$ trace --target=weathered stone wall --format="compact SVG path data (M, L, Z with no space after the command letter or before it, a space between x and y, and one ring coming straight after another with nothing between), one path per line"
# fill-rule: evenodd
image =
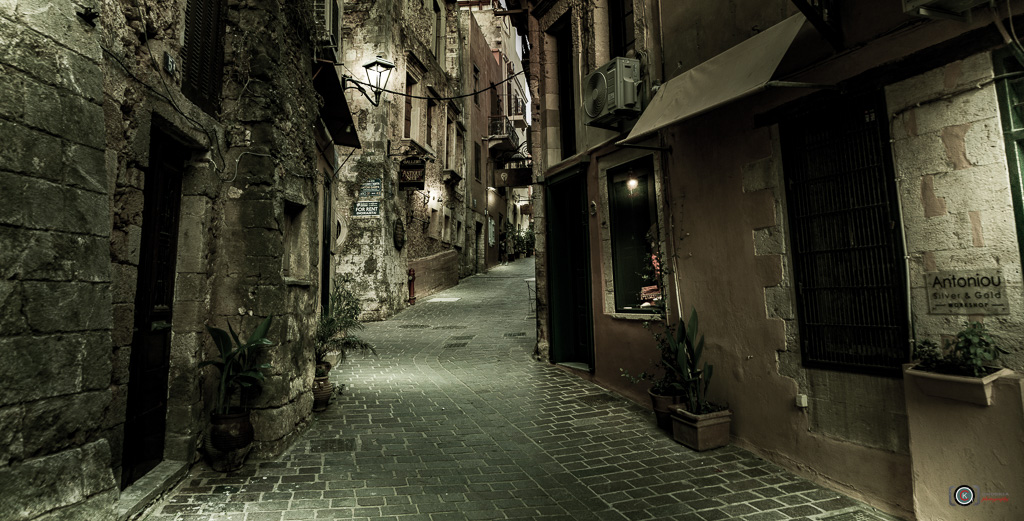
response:
M50 519L111 519L118 492L111 468L111 447L103 432L104 418L116 412L111 393L111 275L108 245L110 230L107 208L108 187L103 164L102 57L98 31L75 16L76 5L62 2L1 2L0 7L0 141L0 187L4 202L0 208L0 386L0 518L7 520Z
M313 370L311 318L318 312L319 268L318 191L323 182L317 164L318 151L313 130L318 117L319 102L312 86L311 13L298 5L266 0L247 0L228 12L222 117L228 125L228 136L249 135L252 140L229 139L228 160L237 163L237 173L220 185L222 228L217 235L217 255L214 265L212 312L216 325L231 320L248 333L266 316L273 315L277 318L269 337L278 344L268 349L267 361L271 364L262 393L254 402L253 421L256 431L256 456L281 452L307 423L312 405L311 389ZM289 275L284 277L284 263L289 263ZM289 255L283 255L287 243Z
M403 308L408 297L407 272L409 260L456 249L461 241L455 239L459 229L468 229L463 204L466 183L443 183L441 170L459 165L446 165L446 146L453 146L455 139L448 136L448 118L459 120L464 101L437 101L432 112L432 134L428 145L426 100L414 99L415 115L413 141L404 138L405 96L384 93L378 107L373 107L361 94L347 90L363 148L352 152L338 173L335 212L338 230L334 244L334 268L336 273L352 276L363 306L362 320L378 320L386 318ZM453 3L441 2L445 47L439 57L435 55L433 2L414 1L389 3L355 1L346 3L344 71L358 80L363 81L362 66L379 54L395 63L387 89L405 93L407 72L416 75L417 96L431 95L428 85L442 98L458 93L459 47L450 43L462 40ZM425 189L415 192L398 189L399 160L408 155L429 155L421 146L428 146L435 156L427 163ZM381 179L382 190L379 216L353 216L355 202L366 199L359 197L359 186L371 179ZM395 243L396 230L405 236L401 250ZM449 267L458 276L458 262ZM455 157L460 160L466 153L460 152Z
M1008 168L997 99L991 55L985 52L886 87L887 107L890 113L894 158L903 206L910 270L911 297L916 337L941 342L942 335L951 336L963 328L968 320L984 321L1000 346L1012 353L1002 358L1006 365L1018 371L1024 370L1024 296L1011 190ZM1000 269L1004 280L1003 291L1008 295L1009 315L986 315L965 313L958 315L930 314L925 276L928 272Z

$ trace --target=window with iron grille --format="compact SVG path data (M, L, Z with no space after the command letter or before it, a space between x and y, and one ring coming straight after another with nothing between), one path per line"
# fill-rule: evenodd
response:
M857 96L847 96L822 104L780 125L790 236L802 357L804 366L883 374L899 374L900 365L908 361L905 263L889 143L887 117L881 93Z
M188 0L186 6L183 57L183 78L182 93L191 101L209 114L218 111L223 77L225 18L226 0Z

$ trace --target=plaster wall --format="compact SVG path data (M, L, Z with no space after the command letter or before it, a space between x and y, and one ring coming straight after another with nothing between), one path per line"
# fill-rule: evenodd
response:
M740 103L711 118L698 118L664 134L673 151L665 164L669 180L668 203L674 228L670 240L676 256L674 282L679 285L682 311L696 307L706 342L705 357L717 367L710 391L712 401L727 403L734 412L732 430L736 443L753 448L779 462L904 516L911 511L909 461L906 445L905 422L898 380L843 373L806 371L800 361L785 236L781 168L774 131L749 127L750 107ZM813 404L807 411L795 407L794 398L798 393L809 394ZM714 143L731 143L727 148Z
M1019 463L1024 460L1024 379L1018 373L995 380L992 390L992 404L986 407L950 399L927 396L910 378L904 379L907 409L910 416L910 441L913 454L914 505L918 520L949 521L962 519L1013 520L1024 518L1024 504L1013 499L1024 495L1024 470ZM970 486L975 490L976 499L974 504L966 507L952 504L951 487Z
M417 275L415 288L417 301L428 296L458 283L457 273L447 268L458 261L458 254L454 249L409 262L410 268L415 269Z

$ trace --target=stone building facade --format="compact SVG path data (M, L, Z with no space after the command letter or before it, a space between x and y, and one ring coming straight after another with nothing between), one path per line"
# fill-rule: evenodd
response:
M6 194L0 236L5 257L2 283L4 378L0 412L5 427L0 450L0 519L115 519L131 515L199 458L218 375L198 365L217 354L205 327L233 327L245 336L266 316L274 315L264 391L252 402L256 457L279 453L308 422L312 403L312 325L330 277L323 248L331 176L339 162L337 144L359 145L355 132L326 115L344 101L336 71L314 68L326 45L311 6L256 0L225 3L196 0L164 2L106 2L98 9L67 2L6 2L0 6L0 30L8 44L0 55L3 99L0 103L0 174Z
M410 0L403 2L352 1L346 4L344 74L361 81L360 67L380 55L396 64L378 107L366 98L347 89L364 147L343 157L336 197L333 248L336 273L353 277L363 302L363 319L385 319L410 303L410 281L418 299L457 283L459 278L482 272L499 262L499 233L510 226L506 221L510 197L494 183L496 146L513 142L507 135L489 131L494 114L506 116L503 80L508 77L473 14L452 0ZM422 160L422 180L408 184L403 179L420 168L410 166ZM365 216L355 208L376 208ZM365 190L370 186L381 186L379 192Z
M416 270L419 297L458 282L457 259L463 246L465 184L462 180L464 149L463 101L452 97L458 90L462 34L453 2L442 0L410 0L402 2L353 1L346 4L344 71L354 78L361 79L356 70L379 55L395 63L385 94L376 108L366 99L349 91L359 133L365 136L365 147L346 159L339 173L340 183L336 207L338 232L334 240L338 273L352 275L362 299L365 319L385 319L409 304L408 269ZM361 203L379 204L378 214L357 216L354 208ZM401 184L402 172L423 170L417 185ZM377 196L360 195L367 182L380 183L383 191ZM407 171L408 159L422 162L423 166Z
M534 213L538 228L538 356L644 403L647 389L620 376L645 370L659 356L644 322L660 318L629 302L634 290L622 268L631 258L623 248L620 181L639 178L645 187L649 247L666 261L662 300L670 321L696 308L707 343L706 358L716 365L710 394L733 410L732 441L904 518L953 518L962 514L948 501L949 480L984 480L983 488L1021 495L1022 475L1009 461L1020 458L1018 431L1024 426L1020 375L999 379L1000 394L988 410L927 397L902 372L914 342L948 339L970 321L983 321L1006 354L1002 362L1017 372L1024 370L1021 259L1023 222L1016 80L1021 63L1014 59L1002 32L1023 19L1008 19L1006 1L995 12L980 5L956 20L927 18L888 2L691 2L525 0L508 2L518 26L529 31L534 98L540 107L533 143L541 205ZM621 116L608 129L588 124L588 75L617 56L638 59L640 112ZM999 280L999 291L942 292L943 280ZM981 517L1013 520L1022 514L1016 506L989 504ZM944 422L955 422L963 438L937 435ZM850 287L871 287L871 297L846 292ZM587 286L589 293L567 291L568 281ZM979 446L1008 447L1000 456ZM935 415L944 409L965 421Z

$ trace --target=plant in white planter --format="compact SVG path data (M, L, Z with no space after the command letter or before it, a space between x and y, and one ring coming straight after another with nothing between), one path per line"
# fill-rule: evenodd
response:
M1010 370L996 366L999 355L1008 353L996 345L983 324L979 322L969 322L967 327L956 334L955 340L949 341L941 348L935 342L923 341L917 345L914 355L917 364L906 366L905 377L913 380L925 394L983 405L991 405L992 382L1004 374L1010 374Z

